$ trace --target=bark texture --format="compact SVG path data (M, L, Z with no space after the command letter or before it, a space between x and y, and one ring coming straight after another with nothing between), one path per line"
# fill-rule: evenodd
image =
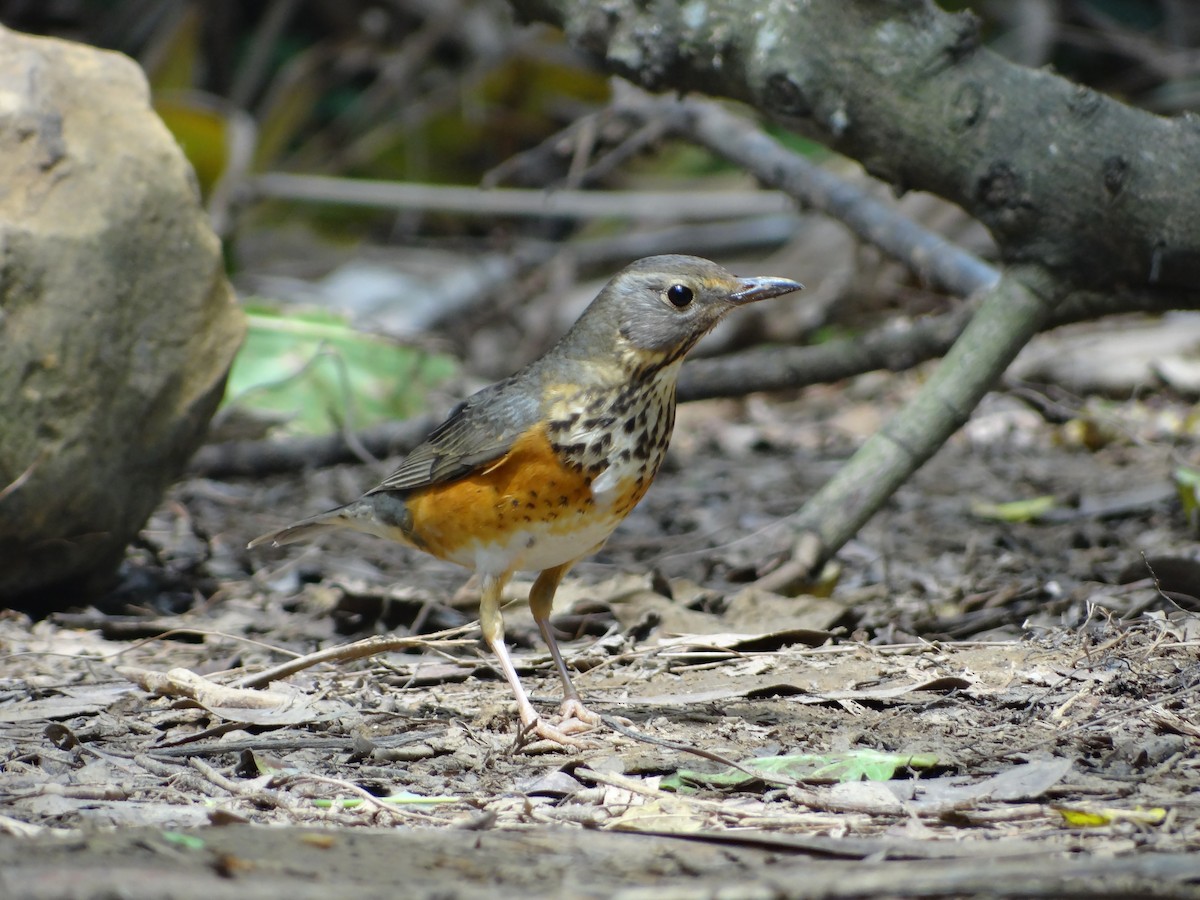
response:
M814 135L901 190L927 189L961 205L992 230L1007 260L1042 265L1076 287L1101 289L1115 285L1195 286L1200 280L1200 229L1195 228L1200 202L1200 119L1166 119L1128 106L1047 72L1012 64L981 46L974 17L945 12L927 0L810 0L804 4L743 0L511 0L522 15L561 26L574 44L596 56L608 69L651 89L695 90L746 101L776 119Z

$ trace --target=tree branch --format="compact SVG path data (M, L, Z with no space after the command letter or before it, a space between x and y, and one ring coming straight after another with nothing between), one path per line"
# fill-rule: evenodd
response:
M186 471L192 477L256 477L283 472L322 467L358 459L354 451L355 443L379 459L411 450L422 441L437 423L434 419L423 416L394 423L387 423L357 432L349 439L342 433L286 439L246 440L231 441L203 446L190 460Z
M998 270L870 196L866 191L784 147L747 119L730 112L714 102L695 98L683 101L659 100L654 106L671 119L676 130L754 175L761 183L783 190L806 208L822 212L846 224L856 235L902 262L926 283L962 297L994 285L999 276Z
M1016 65L981 47L973 16L945 13L928 0L814 0L801 4L714 0L510 0L519 13L563 27L570 41L599 58L607 68L649 89L696 90L747 101L785 124L804 128L901 190L925 189L959 204L990 228L1007 260L1039 264L1079 288L1131 285L1194 286L1200 282L1200 231L1194 224L1200 204L1200 180L1193 175L1200 154L1200 129L1189 119L1169 120L1135 109L1049 73Z
M257 176L246 186L247 194L259 199L277 199L403 210L426 210L466 215L585 218L622 217L646 220L705 221L792 211L790 201L782 194L754 190L676 191L604 191L503 188L484 189L468 186L439 185L273 172Z
M973 309L965 305L945 315L929 317L907 326L888 325L851 339L832 341L814 346L758 348L727 356L689 362L682 368L677 394L681 402L720 397L743 396L751 392L793 389L819 383L826 383L881 369L901 371L945 354L970 320Z
M818 542L806 544L812 557L801 561L811 570L848 541L880 506L909 477L969 418L971 412L1020 350L1048 318L1056 300L1053 281L1043 271L1027 268L1008 273L984 295L977 312L933 375L916 396L877 433L870 438L822 489L803 506L794 525L800 532L815 535Z

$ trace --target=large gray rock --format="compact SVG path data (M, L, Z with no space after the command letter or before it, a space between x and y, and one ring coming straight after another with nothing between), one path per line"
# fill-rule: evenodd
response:
M220 246L202 210L193 173L175 141L150 107L148 86L140 69L124 56L62 41L21 35L0 27L0 604L82 599L109 581L124 551L199 441L221 395L227 370L243 334L243 319L223 272Z

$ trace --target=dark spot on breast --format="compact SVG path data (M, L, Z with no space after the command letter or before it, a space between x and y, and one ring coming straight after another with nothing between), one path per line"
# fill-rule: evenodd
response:
M548 427L551 433L556 434L560 434L570 430L580 418L580 414L577 410L562 418L553 420L550 422Z
M626 434L633 434L637 427L636 422L634 417L629 417L624 424L623 429Z
M564 508L569 505L569 498L565 495L561 495L558 499L558 506Z
M630 449L626 448L620 451L618 455L621 462L628 462L631 458L631 453Z

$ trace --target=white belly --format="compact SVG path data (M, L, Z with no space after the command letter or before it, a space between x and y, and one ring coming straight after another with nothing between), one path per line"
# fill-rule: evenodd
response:
M588 523L569 531L535 524L515 531L503 542L479 543L468 544L450 558L451 561L485 575L498 576L520 570L540 571L562 565L598 550L620 522L620 518L592 515Z

